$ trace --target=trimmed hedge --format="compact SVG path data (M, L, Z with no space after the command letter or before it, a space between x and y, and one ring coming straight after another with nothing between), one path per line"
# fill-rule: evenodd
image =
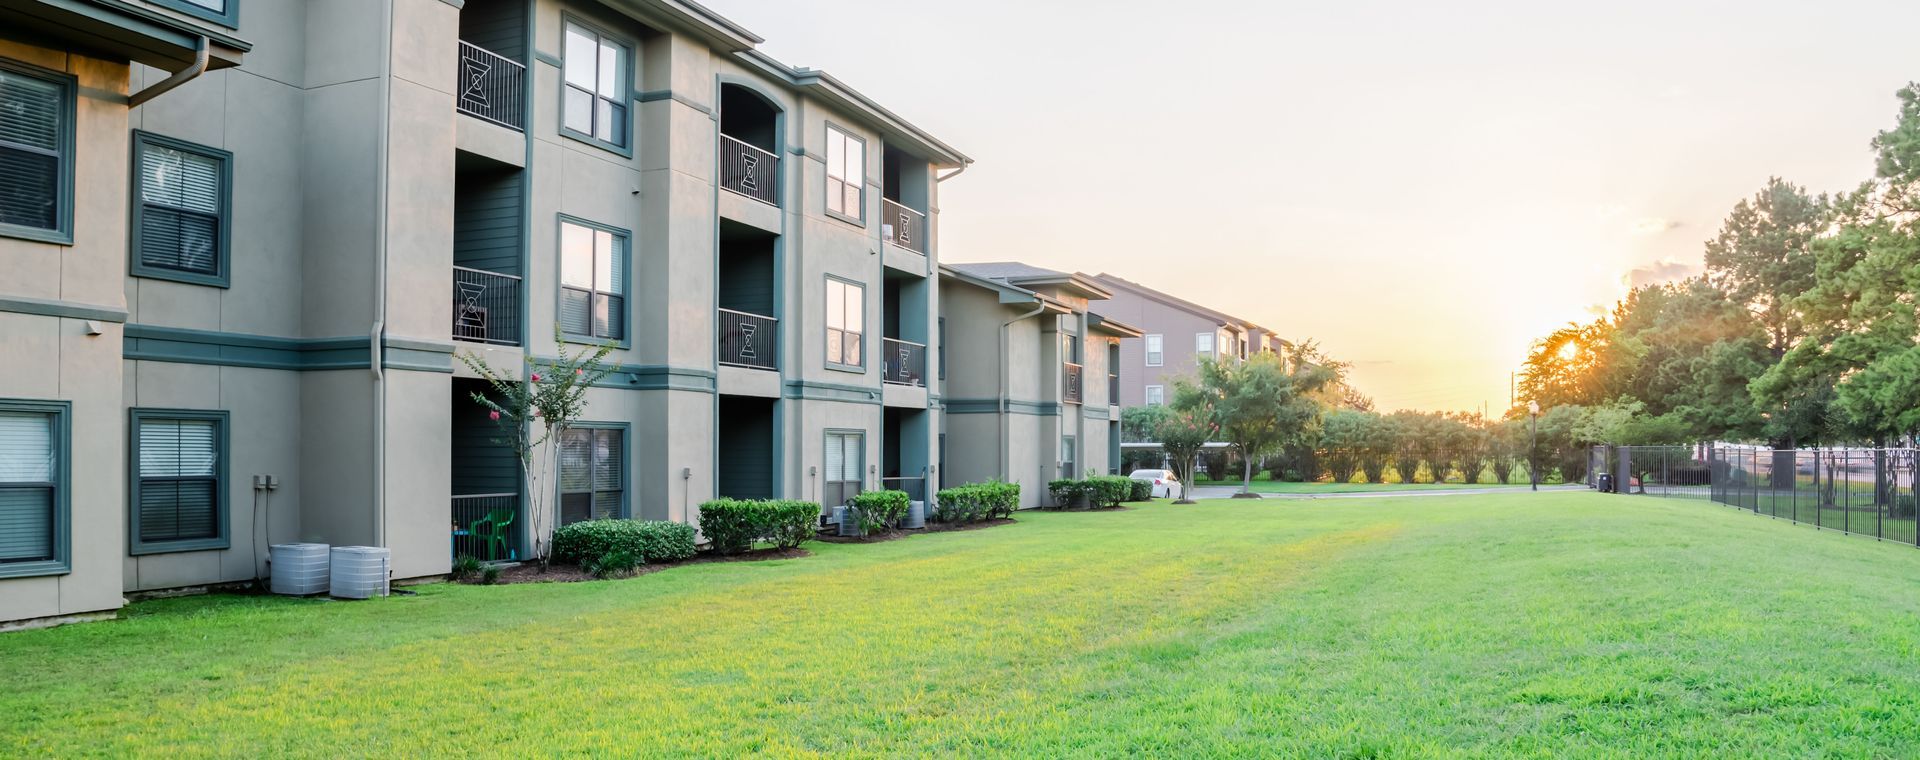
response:
M779 548L794 548L816 536L815 528L821 509L817 503L791 500L748 500L721 498L700 504L699 527L716 551L722 554L736 554L749 550L755 541L765 541Z
M1087 496L1090 505L1116 507L1128 498L1132 491L1132 479L1122 476L1094 476L1081 481L1083 491Z
M645 563L682 560L694 556L696 532L693 526L675 522L622 519L606 519L577 522L558 528L553 537L553 557L555 561L597 566L613 552L623 552Z
M936 495L937 505L933 514L933 520L941 522L973 522L1010 516L1018 508L1021 488L1019 484L999 481L991 481L983 483L972 483L938 491Z
M863 534L892 530L907 513L910 507L911 496L901 489L860 492L850 500L848 506L857 511Z
M1065 479L1058 479L1050 481L1047 485L1048 492L1055 506L1061 508L1077 506L1082 496L1089 494L1084 481Z
M1136 502L1149 501L1152 499L1153 489L1153 483L1149 481L1130 479L1130 492L1128 500Z

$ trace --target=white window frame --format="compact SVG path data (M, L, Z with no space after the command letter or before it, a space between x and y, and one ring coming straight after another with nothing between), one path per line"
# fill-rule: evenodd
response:
M1210 358L1215 356L1217 351L1217 335L1212 332L1204 332L1195 334L1195 356Z
M847 371L864 372L868 347L865 340L865 305L864 284L838 277L827 275L824 300L825 326L825 359L827 367ZM854 362L845 361L849 352L847 345L849 338L857 343L852 352ZM836 286L842 289L838 310L834 301Z
M1164 336L1160 334L1149 334L1144 336L1144 364L1148 367L1160 367L1164 365Z
M826 127L827 148L824 153L826 166L825 193L825 208L828 213L864 226L865 190L865 139L827 122ZM845 208L847 201L845 195L849 187L855 191L854 205L852 209Z
M1165 405L1165 392L1164 385L1146 385L1144 393L1144 403L1149 406Z

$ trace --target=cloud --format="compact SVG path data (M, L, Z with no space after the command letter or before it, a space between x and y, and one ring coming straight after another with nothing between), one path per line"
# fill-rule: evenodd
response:
M1672 282L1696 275L1702 270L1697 264L1668 260L1663 260L1635 268L1622 276L1622 283L1631 288L1638 288L1646 285Z
M1636 220L1631 224L1631 231L1637 235L1656 235L1680 227L1681 223L1677 221L1656 217L1649 217Z

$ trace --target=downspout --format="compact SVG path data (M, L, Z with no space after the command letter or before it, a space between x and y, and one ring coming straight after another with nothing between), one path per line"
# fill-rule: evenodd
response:
M137 107L203 74L207 69L210 56L210 39L201 35L196 42L195 61L187 67L173 74L168 78L149 86L130 96L128 100L129 109Z
M943 182L958 176L968 169L972 162L969 160L963 162L958 168L944 175L936 175L935 180L936 184Z
M1012 324L1040 315L1046 311L1047 303L1037 300L1035 309L1003 322L998 334L1000 366L996 417L1000 433L996 438L1000 475L1008 481L1012 481L1008 442L1010 427L1008 416L1010 409L1009 403L1011 364L1008 359L1010 341L1009 331Z
M379 179L375 187L376 217L374 269L375 315L370 331L370 366L373 382L373 466L372 470L373 544L379 547L388 547L386 532L387 513L384 496L385 419L386 395L383 373L383 345L387 306L387 287L389 151L391 102L393 7L389 5L383 21L379 116L380 131L376 151Z

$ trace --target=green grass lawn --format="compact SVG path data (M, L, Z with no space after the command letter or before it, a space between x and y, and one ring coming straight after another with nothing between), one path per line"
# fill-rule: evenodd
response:
M1457 482L1429 483L1368 483L1300 482L1256 480L1250 485L1255 493L1292 494L1343 493L1444 490L1527 487L1526 483L1515 484L1483 483L1468 484ZM1195 486L1238 488L1242 482L1238 480L1226 481L1196 481Z
M1575 492L1345 501L1218 501L1179 507L1161 503L1115 512L1022 514L1018 525L869 545L815 545L816 556L774 562L695 565L623 581L502 587L430 585L415 596L357 603L213 596L136 604L121 621L0 635L0 756L729 755L755 751L783 755L1486 757L1913 756L1920 751L1920 552L1696 502Z

